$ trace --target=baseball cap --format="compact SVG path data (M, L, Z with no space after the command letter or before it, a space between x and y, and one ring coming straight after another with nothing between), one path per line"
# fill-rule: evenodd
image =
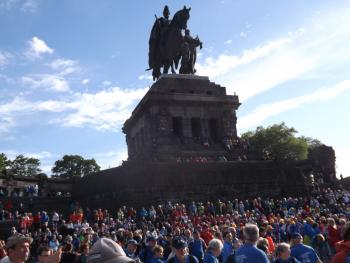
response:
M155 241L156 241L156 238L155 237L151 235L152 236L148 236L146 240L146 242Z
M91 263L127 263L136 262L131 258L127 257L121 246L112 240L108 238L101 238L94 244L90 250L88 257L88 262Z
M9 237L6 244L6 248L10 248L22 242L27 242L31 244L33 240L32 238L28 237L27 237L22 234L16 233L18 234L13 235Z
M174 240L173 238L172 246L176 249L182 249L186 247L187 247L187 242L181 238L175 238Z

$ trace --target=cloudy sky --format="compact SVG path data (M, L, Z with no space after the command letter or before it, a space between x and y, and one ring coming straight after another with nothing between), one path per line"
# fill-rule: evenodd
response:
M228 94L238 93L242 104L238 112L238 126L239 132L255 129L259 125L265 126L284 121L298 130L300 135L314 137L335 148L337 156L337 172L350 177L350 168L347 162L350 151L349 133L350 91L350 1L292 0L286 1L254 0L167 1L63 0L0 0L0 151L12 158L20 153L39 158L42 164L41 168L49 174L53 163L65 154L79 154L87 158L94 158L104 168L117 166L127 156L124 136L120 128L152 82L145 70L147 66L148 39L155 15L161 16L164 5L168 3L172 15L184 5L191 6L191 16L188 25L193 35L199 35L205 46L200 50L197 68L199 75L207 75L213 81L227 87Z

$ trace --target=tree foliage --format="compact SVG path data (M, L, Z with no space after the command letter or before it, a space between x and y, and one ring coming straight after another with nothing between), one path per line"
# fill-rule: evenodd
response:
M9 162L9 166L13 173L18 176L35 176L42 171L39 168L40 164L40 160L35 158L27 157L23 155L18 155L14 160Z
M294 135L298 132L292 127L287 127L285 123L281 123L270 126L266 128L260 126L255 129L257 130L247 132L241 135L242 138L248 140L250 146L250 150L253 154L259 158L279 160L303 160L307 158L308 148L308 143L312 143L312 140L304 137L297 137Z
M64 155L62 159L56 161L53 168L52 169L53 176L56 177L66 178L81 177L100 171L100 166L96 163L95 159L85 159L81 156L77 155Z
M9 169L10 162L11 162L4 153L0 153L0 174L4 172L8 167Z

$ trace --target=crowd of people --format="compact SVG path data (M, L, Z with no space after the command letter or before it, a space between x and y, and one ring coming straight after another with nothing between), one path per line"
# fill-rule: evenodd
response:
M71 213L65 217L58 212L48 213L44 211L33 213L24 209L18 211L0 210L0 221L14 221L8 241L0 240L0 263L23 263L27 261L49 263L96 263L100 262L117 263L137 262L141 263L190 263L297 262L309 263L320 262L341 263L350 261L350 193L343 190L325 189L308 198L297 198L287 197L278 199L258 198L247 200L238 199L210 202L191 202L187 204L169 202L147 208L136 209L124 206L113 210L83 208L76 202L70 207Z

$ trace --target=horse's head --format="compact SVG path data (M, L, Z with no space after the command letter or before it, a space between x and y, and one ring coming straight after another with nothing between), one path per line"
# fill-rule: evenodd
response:
M175 14L172 20L171 25L178 27L178 29L186 29L187 27L187 21L188 21L190 17L190 13L189 13L191 9L190 7L188 8L187 9L185 5L184 8L175 13Z

